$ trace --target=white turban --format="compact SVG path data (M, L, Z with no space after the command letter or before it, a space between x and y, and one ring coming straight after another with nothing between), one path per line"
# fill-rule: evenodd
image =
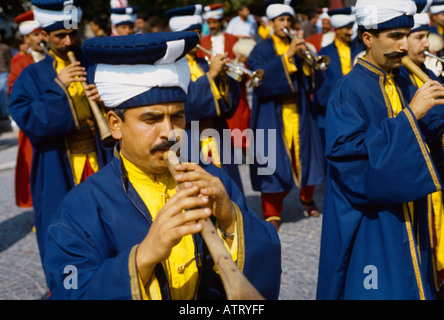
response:
M128 100L152 89L156 87L180 87L186 94L190 80L190 72L188 63L185 56L177 61L175 60L183 54L185 44L184 40L179 40L167 42L168 47L165 56L152 65L145 64L127 65L115 65L98 63L95 72L95 77L94 81L101 98L106 106L110 108L116 107Z
M428 14L426 13L422 13L418 14L415 14L414 19L415 24L412 30L417 29L424 26L429 27L430 25L430 19Z
M172 17L169 21L169 26L172 32L173 31L182 31L186 30L195 25L202 25L203 21L202 22L202 17L199 15L189 15L187 16L178 16Z
M129 21L133 23L135 23L136 19L137 19L137 15L136 13L132 13L132 9L131 11L124 14L120 14L112 13L110 16L110 20L112 24L113 25L117 25L120 23Z
M28 35L35 30L41 27L38 21L34 20L28 20L30 21L25 21L19 24L19 30L21 34L25 36Z
M442 5L435 5L430 7L430 13L433 14L437 14L441 12L444 12L444 4Z
M358 0L355 6L356 18L359 26L363 27L366 29L377 29L379 24L387 22L391 20L405 15L413 17L416 12L416 6L414 1L408 0Z
M267 7L266 12L266 17L270 20L274 19L275 18L284 14L288 14L292 16L293 17L295 13L294 14L294 10L290 5L284 4L272 4Z
M211 19L215 19L219 20L223 18L224 13L224 9L222 8L218 8L218 9L206 11L203 14L203 19L206 20Z
M356 20L356 18L354 14L334 14L336 15L332 15L330 19L332 27L336 29L341 28L345 26L353 24Z
M66 23L66 29L72 28L76 28L80 22L82 17L82 9L79 7L71 6L67 6L62 10L51 10L43 9L36 7L34 14L35 18L44 29L48 27L57 23Z

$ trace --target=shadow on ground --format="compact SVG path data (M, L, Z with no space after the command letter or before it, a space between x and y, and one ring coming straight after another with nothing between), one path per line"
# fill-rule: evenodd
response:
M11 147L16 146L17 146L18 142L18 141L17 137L12 137L10 138L2 138L0 141L0 151L5 150Z
M22 213L0 223L0 252L4 251L26 236L32 229L34 221L34 210L29 210Z

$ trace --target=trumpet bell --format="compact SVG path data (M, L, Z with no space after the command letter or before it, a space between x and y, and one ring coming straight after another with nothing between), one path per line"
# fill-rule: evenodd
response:
M265 71L263 69L259 69L255 71L254 71L251 78L251 85L254 87L260 86L263 81L265 75Z
M314 67L316 70L325 71L328 67L330 63L330 57L326 56L317 56L317 58L314 64Z

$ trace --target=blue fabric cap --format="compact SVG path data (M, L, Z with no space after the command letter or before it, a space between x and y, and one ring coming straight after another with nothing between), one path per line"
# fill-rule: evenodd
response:
M191 32L161 32L155 33L135 34L123 36L101 37L92 38L85 40L82 46L82 51L88 59L98 64L96 71L96 81L97 79L97 70L102 65L107 69L106 65L132 65L136 68L145 65L166 65L174 63L182 58L193 48L199 43L199 37L197 33ZM162 103L183 102L186 100L186 89L178 83L173 80L170 86L163 84L155 78L148 90L141 93L121 100L117 100L113 98L107 106L114 108L130 108L150 105ZM117 93L111 90L112 95L107 95L108 99ZM179 47L174 45L178 41L183 42ZM97 83L99 94L102 94L99 86L100 82ZM126 92L124 87L118 87L122 92ZM148 72L144 77L151 77ZM185 62L187 70L189 65ZM102 97L105 103L105 96Z
M63 10L65 7L70 5L79 6L85 2L84 0L31 0L31 4L36 6L42 9L59 11L57 10Z
M60 22L56 22L48 26L41 28L48 33L52 31L60 30L65 29L64 22L62 21L58 21Z
M171 87L167 88L155 87L136 96L124 102L115 108L131 108L151 105L163 103L182 102L186 101L187 95L181 88L177 87Z
M101 37L92 38L85 40L82 46L82 50L87 57L96 63L113 64L153 64L160 59L164 57L167 49L166 42L183 39L185 40L185 47L182 55L177 59L181 58L199 43L199 37L197 33L185 31L186 32L165 32L125 35L126 36Z
M444 1L433 1L432 5L430 6L430 10L432 14L437 14L443 12L444 12Z
M398 17L397 17L387 21L377 24L377 30L391 29L396 28L412 28L414 25L414 17L412 16L403 15ZM364 26L360 25L358 25L358 29L361 30L367 30Z
M349 15L353 13L353 8L351 7L346 7L338 9L330 10L326 13L330 16L339 14L344 15Z
M183 7L172 9L165 12L164 15L165 18L169 19L173 17L180 16L197 15L201 15L203 11L203 5L199 4L195 4L197 5L191 5Z
M430 29L430 26L426 25L423 25L417 28L412 28L410 32L413 33L413 32L424 31L430 31L431 27Z
M430 6L430 1L426 0L415 0L415 2L417 9L417 13L422 13L424 9L428 9L423 12L427 12L427 11Z
M110 8L110 13L119 14L131 14L138 13L138 7L125 7L123 8Z

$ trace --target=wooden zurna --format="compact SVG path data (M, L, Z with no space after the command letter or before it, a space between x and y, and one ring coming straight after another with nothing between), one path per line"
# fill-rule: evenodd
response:
M225 246L222 240L219 236L214 225L211 220L208 218L199 220L203 227L201 233L203 238L214 262L219 271L221 278L228 300L264 300L264 298L248 280L232 259ZM163 159L164 158L173 177L177 174L174 168L180 162L174 151L169 151L164 153ZM183 185L179 184L177 188L181 189Z
M401 62L407 69L418 77L424 83L432 79L430 79L430 78L423 70L407 57L403 57L402 61Z
M101 139L104 145L108 146L114 144L114 140L113 138L107 122L101 111L100 107L98 106L96 102L89 97L87 97L92 113L95 119L100 133ZM67 54L71 64L78 62L73 52L69 51ZM86 82L81 82L84 89L84 91L87 84Z

